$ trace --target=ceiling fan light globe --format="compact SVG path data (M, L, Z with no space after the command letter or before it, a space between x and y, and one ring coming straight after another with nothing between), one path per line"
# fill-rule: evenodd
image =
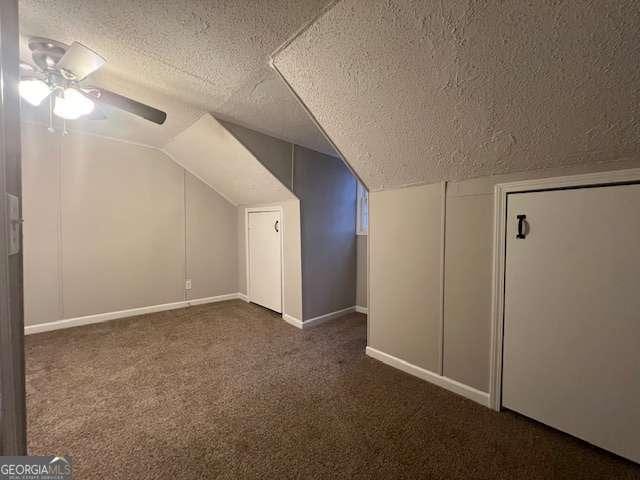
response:
M90 114L93 110L95 106L94 102L75 89L71 88L64 89L63 95L56 97L54 109L53 113L58 116L66 120L75 120L82 116Z
M24 79L19 82L19 92L21 97L30 104L34 106L40 105L45 98L50 94L50 88L44 81L37 79Z
M55 103L53 113L57 116L63 119L68 120L74 120L80 117L82 115L75 110L74 110L72 105L65 98L60 96L55 96Z

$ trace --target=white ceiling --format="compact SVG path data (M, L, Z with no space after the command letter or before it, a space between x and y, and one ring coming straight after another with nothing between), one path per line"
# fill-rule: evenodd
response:
M234 205L255 205L283 201L296 197L278 180L239 141L210 114L204 114L201 118L166 144L163 149L173 160L207 184Z
M283 83L267 65L268 56L300 27L320 13L329 0L272 0L268 2L227 0L210 1L164 0L151 1L143 0L20 0L21 36L43 36L67 43L79 41L104 56L108 63L89 80L94 83L166 110L168 114L167 126L159 127L123 114L118 115L117 121L108 121L89 128L109 136L128 136L128 140L148 139L156 145L189 125L205 111L235 123L320 151L332 153L330 146ZM23 42L23 58L28 56Z
M342 0L275 57L275 64L362 180L373 190L412 184L461 179L576 164L640 158L640 2L636 0L529 2L473 2L466 0L439 2L423 0Z

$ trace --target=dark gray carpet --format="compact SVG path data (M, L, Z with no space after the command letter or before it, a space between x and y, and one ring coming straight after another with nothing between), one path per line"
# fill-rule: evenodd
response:
M239 301L230 301L27 337L27 385L29 448L32 454L71 454L76 479L184 479L217 478L234 479L423 478L446 479L640 479L640 467L568 436L511 413L497 413L364 356L366 324L364 315L354 314L305 331L296 330L270 311Z

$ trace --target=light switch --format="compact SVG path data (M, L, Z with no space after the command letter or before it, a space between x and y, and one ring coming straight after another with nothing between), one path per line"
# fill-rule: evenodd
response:
M11 194L7 194L9 210L9 255L13 255L20 252L20 230L21 222L19 204L19 198L16 196Z

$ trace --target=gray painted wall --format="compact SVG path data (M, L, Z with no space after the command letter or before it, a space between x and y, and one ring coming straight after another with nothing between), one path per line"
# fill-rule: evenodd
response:
M442 210L442 185L435 184L370 193L369 271L370 275L369 346L437 373L441 363L444 376L488 393L489 383L492 281L494 185L502 182L640 167L640 158L615 162L566 167L482 178L451 183L447 186L444 293L444 319L441 332L440 302L442 249L441 234Z
M235 231L236 219L236 209L200 180L186 172L185 181L187 233L186 238L186 258L187 278L192 279L192 289L187 292L187 299L194 299L220 295L238 291L237 269L234 259L237 246L237 235Z
M303 299L303 321L355 305L356 295L356 180L343 162L339 159L304 148L296 146L294 150L294 192L301 201L302 259Z
M73 318L87 315L184 300L184 213L183 170L169 159L158 161L163 156L157 151L97 137L74 135L63 136L55 132L60 141L60 216L61 232L59 246L61 250L63 318ZM28 235L29 223L38 222L38 216L25 217L25 234ZM38 195L37 191L25 184L25 196ZM39 161L57 161L46 151ZM38 138L30 137L26 142L37 142ZM41 135L48 135L43 129ZM39 201L49 201L41 197Z
M362 307L368 307L368 235L357 235L357 275L356 298L356 305Z
M447 193L446 216L446 235L445 248L444 355L443 362L445 375L486 392L489 384L489 363L491 310L493 229L493 194L479 195L458 195L456 185L451 185Z
M189 298L199 298L237 292L236 250L237 246L236 209L211 189L187 173L162 152L156 149L86 134L52 135L41 125L23 124L25 292L26 324L30 325L62 319L186 300L184 286L186 272L192 276L193 288Z
M241 143L285 186L292 191L292 155L293 145L287 142L235 124L226 121L218 120L222 125Z
M440 332L441 326L440 316L441 304L440 281L441 247L441 184L421 186L369 193L370 212L369 237L370 256L369 339L369 346L436 373L440 370L441 340Z
M355 228L355 208L356 202L355 179L341 160L303 147L297 146L229 122L221 121L222 125L226 128L272 173L300 199L299 209L301 220L293 218L295 212L288 207L292 227L297 231L301 231L302 265L302 311L297 314L299 301L291 290L297 283L285 281L285 298L289 296L289 301L285 301L285 312L301 320L312 318L356 305L356 288L365 300L357 305L366 306L366 262L364 268L365 276L363 281L357 286L359 280ZM238 227L240 243L239 268L240 291L246 292L244 244L244 208L241 207ZM285 246L285 254L291 257L288 263L285 257L285 271L288 264L295 261L295 250L289 255ZM290 271L287 275L295 277L295 271ZM288 243L295 245L294 239L290 238ZM366 243L363 252L366 259Z

